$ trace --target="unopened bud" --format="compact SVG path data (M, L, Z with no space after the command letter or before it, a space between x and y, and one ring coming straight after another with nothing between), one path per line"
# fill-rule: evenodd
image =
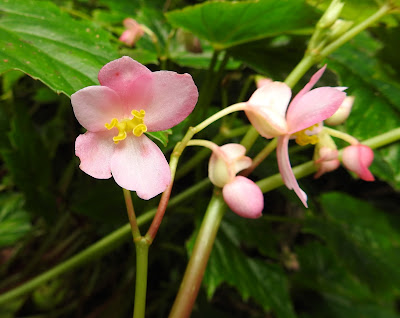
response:
M344 5L344 3L339 0L333 0L317 24L317 28L324 29L326 29L332 26L339 17L341 12Z
M341 124L349 117L354 101L355 97L353 96L347 96L337 111L329 118L324 121L327 124L333 126Z

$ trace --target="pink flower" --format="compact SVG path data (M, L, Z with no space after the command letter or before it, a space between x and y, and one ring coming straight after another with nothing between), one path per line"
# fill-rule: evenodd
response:
M322 87L311 90L312 88L322 75L326 67L325 66L318 71L298 94L294 98L290 104L291 90L285 83L279 82L273 82L263 86L256 90L247 103L245 109L246 114L249 120L252 124L263 137L268 138L278 137L277 156L279 169L284 182L289 189L293 189L307 208L307 195L303 192L299 186L291 168L288 152L288 143L291 136L295 134L296 140L301 140L302 145L306 141L313 144L318 143L318 136L306 132L312 130L314 125L319 123L333 115L342 103L346 95L341 89L329 87Z
M225 201L232 211L241 216L247 218L257 218L261 216L264 205L263 193L260 189L254 182L247 178L242 176L236 176L237 173L249 167L253 161L245 155L246 150L244 146L237 144L227 144L220 147L216 146L213 150L213 154L210 158L209 165L209 177L212 183L217 186L222 188L223 196Z
M164 191L172 179L168 163L160 149L147 137L142 133L168 129L179 123L191 113L197 101L198 91L190 75L166 71L151 72L148 68L128 57L123 57L105 65L99 72L98 78L101 86L89 86L78 91L71 96L71 101L76 118L87 131L76 139L75 148L76 154L81 160L80 169L96 179L107 179L113 176L117 184L126 189L137 192L137 195L143 199L149 199Z
M342 156L342 160L343 164L348 170L352 171L358 175L362 180L369 181L375 181L374 177L368 169L372 163L374 156L374 154L371 148L365 145L358 144L356 145L352 145L344 148Z
M137 41L144 35L144 31L141 25L131 18L128 18L124 19L123 24L124 25L126 29L122 34L119 39L121 41L125 43L129 46L134 46Z

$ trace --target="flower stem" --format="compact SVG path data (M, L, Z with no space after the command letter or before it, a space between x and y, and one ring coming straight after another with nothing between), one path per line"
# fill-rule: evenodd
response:
M19 286L7 292L0 295L0 304L3 304L30 292L31 292L42 285L46 282L60 275L94 261L106 254L114 250L128 239L131 235L131 228L130 224L126 224L74 256L60 264ZM191 187L173 198L169 202L169 207L174 206L211 184L208 179L204 179L204 180ZM156 213L156 209L152 209L137 218L137 224L142 225L152 219Z
M139 240L135 242L136 250L136 277L135 300L135 304L134 309L133 318L145 318L146 298L147 283L148 263L148 252L151 242L147 241L147 239L142 237Z
M325 127L323 127L323 130L327 132L330 136L338 138L343 140L347 142L352 145L355 145L359 143L359 141L354 137L348 134L331 128Z
M213 195L209 204L201 226L187 267L178 293L170 313L169 318L185 318L190 316L195 301L197 296L208 261L219 227L221 221L225 212L226 208L220 192Z
M138 226L137 223L136 217L132 201L132 199L130 191L123 188L124 197L128 216L131 227L133 238L135 240L141 237L140 231Z

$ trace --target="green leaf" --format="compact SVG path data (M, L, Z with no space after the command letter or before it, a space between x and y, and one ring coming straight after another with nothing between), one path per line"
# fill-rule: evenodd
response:
M188 30L199 37L207 40L212 44L215 49L222 50L240 44L285 33L296 31L300 29L313 27L317 17L313 10L309 7L301 0L282 1L268 0L261 1L243 1L237 2L209 1L204 3L178 10L172 11L166 14L167 20L173 25Z
M172 130L170 129L167 130L154 132L146 132L146 135L150 136L152 138L157 140L162 143L164 147L166 147L168 143L168 136L172 134Z
M43 216L49 220L54 220L58 214L56 214L57 208L51 171L52 165L49 156L49 154L33 124L26 108L17 103L14 106L16 111L11 123L11 130L9 137L11 144L10 148L1 148L0 152L12 178L15 183L21 190L24 194L26 199L26 208L33 211L39 215Z
M44 83L58 93L62 92L69 95L86 86L98 84L97 75L101 67L108 62L119 57L114 49L110 44L110 35L94 24L86 21L76 21L62 11L52 3L47 1L19 0L0 0L0 48L0 73L13 69L19 70Z
M311 217L306 222L305 232L313 233L324 239L337 256L341 263L363 282L367 284L371 290L375 292L379 291L379 298L388 296L395 290L400 282L400 270L397 265L400 261L400 235L398 229L393 227L393 223L384 212L375 208L370 204L340 193L331 193L321 196L321 202L322 206L327 215L326 219Z
M273 311L278 318L291 317L295 317L289 296L286 278L282 269L277 265L249 257L240 248L241 241L237 235L238 230L232 223L228 222L224 219L214 245L207 267L203 280L207 290L207 295L211 297L218 286L225 282L231 286L235 287L245 301L251 298L257 302L266 311ZM188 245L190 251L193 247L195 234Z
M19 194L0 194L0 248L12 245L28 233L31 229L30 217L28 213L23 209L24 201L23 196Z
M400 126L400 84L392 79L389 72L391 66L382 63L377 56L382 45L366 33L362 33L351 42L338 49L335 53L330 56L328 61L329 67L336 71L343 86L348 86L347 93L356 97L351 114L345 124L346 132L361 140L373 137ZM374 174L400 189L400 147L398 143L375 151L375 159L371 169Z

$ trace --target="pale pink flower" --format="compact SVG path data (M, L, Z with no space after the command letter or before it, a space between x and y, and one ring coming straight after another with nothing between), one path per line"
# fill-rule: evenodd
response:
M142 133L168 129L179 123L191 113L197 101L198 92L190 74L179 74L169 71L151 72L148 68L128 57L123 57L105 65L99 72L98 78L101 86L89 86L78 91L71 96L71 101L76 118L87 131L76 139L75 148L76 154L81 160L80 167L84 172L97 179L107 179L113 176L117 184L126 189L137 192L138 196L144 199L149 199L164 191L172 179L169 167L164 155L154 142Z
M217 186L222 188L223 198L232 211L241 216L247 218L257 218L261 216L264 205L264 200L262 191L254 182L247 178L242 176L236 176L237 173L249 167L252 162L251 158L245 156L246 150L244 146L237 144L227 144L220 147L216 146L213 150L209 163L209 177L212 183Z
M144 31L141 25L131 18L127 18L123 20L123 25L124 25L126 29L122 34L119 39L119 40L123 42L129 46L134 46L137 41L144 35Z
M374 181L375 179L371 172L368 169L372 163L374 156L374 154L371 148L365 145L359 144L353 145L344 148L342 156L342 160L343 164L348 170L352 171L358 175L362 180L367 181Z
M287 84L280 82L273 82L263 86L256 90L246 104L245 109L246 114L251 123L263 137L268 138L278 137L277 156L279 169L284 182L289 189L293 189L307 208L307 196L299 186L291 168L288 152L288 143L290 138L294 133L298 137L307 138L305 130L313 129L312 127L333 115L342 103L346 95L341 89L330 87L322 87L311 90L312 88L322 75L326 67L326 65L318 71L298 94L294 98L290 104L291 94L291 90ZM315 134L309 137L309 142L314 144L319 140Z

